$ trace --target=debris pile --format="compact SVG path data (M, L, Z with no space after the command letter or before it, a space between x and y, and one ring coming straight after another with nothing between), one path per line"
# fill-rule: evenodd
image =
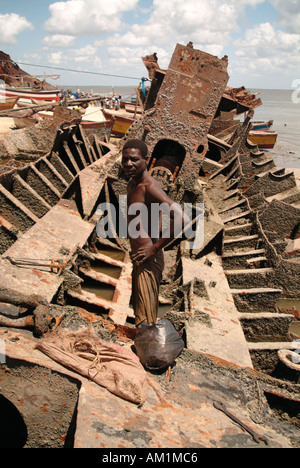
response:
M34 124L23 129L12 131L6 134L5 138L0 144L0 159L5 163L1 168L1 172L6 172L9 167L23 167L29 164L27 162L35 161L44 155L49 153L49 149L53 148L54 143L58 132L62 132L63 128L75 126L79 124L81 120L81 116L77 112L62 106L58 106L54 108L53 119L36 119L36 109L34 109L32 114L26 110L17 110L13 112L14 119L29 119L33 120ZM53 107L55 105L50 105L39 108L46 110Z

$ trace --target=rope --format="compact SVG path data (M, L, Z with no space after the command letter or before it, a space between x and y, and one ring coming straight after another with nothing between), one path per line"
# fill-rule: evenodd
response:
M44 68L58 70L74 72L86 74L96 75L113 77L129 79L140 80L140 78L111 74L102 73L98 72L93 72L89 71L79 70L72 69L59 67L47 66L32 64L21 62L14 62L14 63L22 65L29 66ZM1 63L11 63L13 62L3 60L2 59Z

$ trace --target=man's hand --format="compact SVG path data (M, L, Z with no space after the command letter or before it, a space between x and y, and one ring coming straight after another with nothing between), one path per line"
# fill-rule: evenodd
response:
M138 265L145 262L147 260L152 257L156 255L157 251L157 249L154 244L151 246L147 246L139 248L134 254L131 254L131 258L132 262Z

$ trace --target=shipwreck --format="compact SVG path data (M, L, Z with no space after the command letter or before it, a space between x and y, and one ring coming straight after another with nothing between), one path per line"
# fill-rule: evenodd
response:
M299 299L300 273L299 239L300 229L300 191L292 171L277 167L272 159L247 139L255 109L262 101L243 87L236 89L228 88L227 57L221 59L196 49L190 44L176 46L167 71L159 68L156 54L143 58L152 85L137 97L143 110L118 144L87 137L79 121L66 111L51 129L52 148L31 160L27 150L24 165L17 159L2 166L0 178L0 229L1 241L0 274L0 410L5 416L5 444L12 447L136 448L265 447L299 448L299 335L290 328L299 318L295 309L279 306L281 298ZM60 329L74 330L92 326L101 339L128 347L132 345L135 333L131 296L131 265L127 240L121 237L111 216L111 239L98 238L97 225L103 214L97 207L106 200L118 207L120 196L126 194L127 182L120 163L122 146L129 138L141 138L147 143L150 153L149 170L175 202L204 205L204 238L201 247L186 247L186 241L175 239L165 250L165 268L160 294L160 316L170 320L184 340L185 349L168 372L147 375L148 395L141 407L115 395L96 383L53 360L36 348L42 337ZM31 138L44 139L45 130L31 131Z

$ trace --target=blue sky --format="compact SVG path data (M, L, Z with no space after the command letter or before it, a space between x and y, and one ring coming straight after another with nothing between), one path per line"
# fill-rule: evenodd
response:
M160 68L167 68L176 44L186 44L191 40L196 48L220 57L228 54L230 79L229 84L233 87L291 89L294 80L300 79L300 0L169 0L68 0L56 2L49 0L0 0L0 50L9 54L14 61L33 65L20 65L22 69L33 75L50 74L60 74L57 81L47 80L58 86L137 85L143 76L148 76L140 57L157 52ZM72 69L78 72L68 72L60 69Z

